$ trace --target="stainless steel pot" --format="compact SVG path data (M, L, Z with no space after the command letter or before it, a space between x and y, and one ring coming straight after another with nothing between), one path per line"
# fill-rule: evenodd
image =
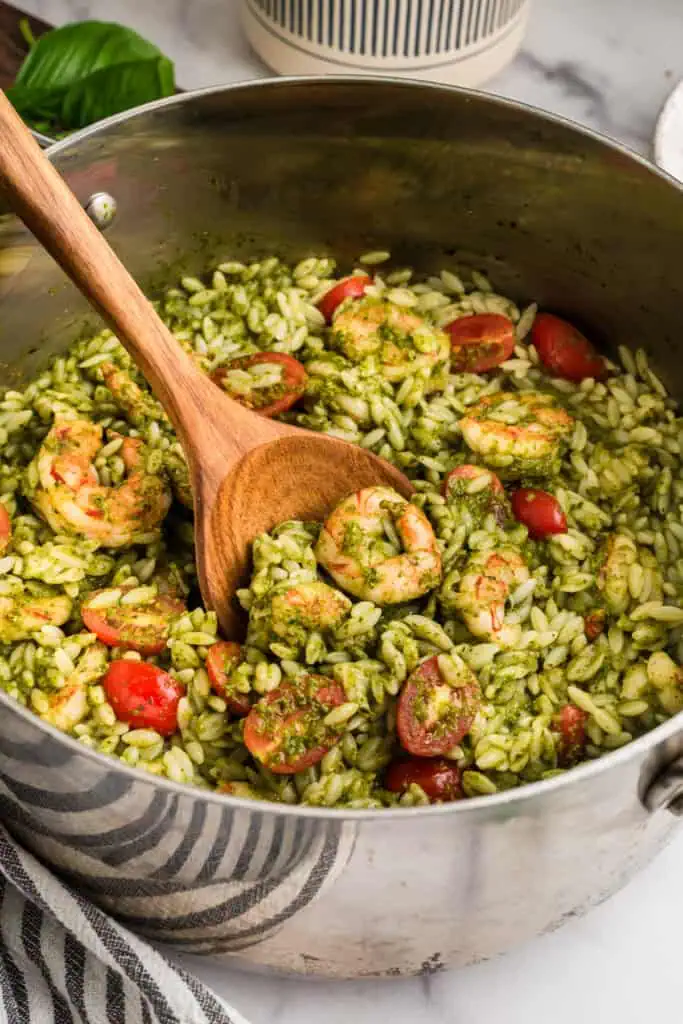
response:
M669 386L683 395L680 318L683 301L679 256L683 227L683 195L678 187L636 156L565 123L500 100L443 88L386 81L306 79L260 83L181 97L119 118L51 149L51 157L84 201L102 190L115 196L119 209L108 236L131 270L151 289L172 280L178 268L199 272L215 255L246 257L273 251L294 257L327 249L348 258L369 247L383 247L424 270L459 262L486 269L501 289L566 314L609 343L645 343ZM19 839L129 926L181 950L220 956L253 968L334 976L399 975L473 963L559 925L621 887L667 841L682 803L683 726L676 718L627 748L549 782L457 805L375 813L293 809L213 796L144 775L81 747L0 695L0 810ZM70 286L10 216L0 218L0 348L9 384L32 374L92 319Z

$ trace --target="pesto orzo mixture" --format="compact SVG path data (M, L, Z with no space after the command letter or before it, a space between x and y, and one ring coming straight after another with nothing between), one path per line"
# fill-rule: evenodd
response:
M0 683L8 694L81 743L153 774L229 793L294 804L365 808L461 799L542 779L630 742L683 708L683 532L682 421L642 351L620 351L621 367L608 362L568 323L531 306L521 311L477 273L466 279L449 270L423 280L372 252L345 278L329 258L309 257L292 268L274 257L249 265L226 262L202 280L186 277L157 304L178 341L222 388L251 408L364 446L400 466L416 486L411 504L384 487L351 493L322 523L286 522L254 542L252 581L238 596L249 617L243 644L220 639L214 615L200 606L193 555L192 500L184 458L161 408L124 350L109 332L76 344L22 391L7 391L0 405Z

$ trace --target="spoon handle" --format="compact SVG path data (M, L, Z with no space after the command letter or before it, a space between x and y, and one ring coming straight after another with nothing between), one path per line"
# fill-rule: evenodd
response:
M203 469L209 470L212 453L223 465L241 456L249 446L241 442L241 431L227 432L225 426L232 410L236 420L244 411L227 399L182 350L133 279L85 212L78 200L38 146L6 97L0 89L0 186L17 214L108 323L133 357L152 387L176 429L187 452L192 452L201 432Z

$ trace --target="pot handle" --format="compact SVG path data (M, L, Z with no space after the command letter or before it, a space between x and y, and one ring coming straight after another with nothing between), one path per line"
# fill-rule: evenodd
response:
M643 797L643 803L649 811L665 809L677 816L683 816L683 755L674 760L659 773L650 784Z
M32 136L42 149L46 149L54 144L55 140L50 137L43 134L32 129L30 129Z

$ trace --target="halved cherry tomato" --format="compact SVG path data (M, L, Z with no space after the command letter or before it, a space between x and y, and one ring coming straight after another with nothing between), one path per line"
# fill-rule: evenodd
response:
M601 381L607 374L606 363L588 339L567 321L548 313L541 313L536 316L531 333L531 341L537 349L541 362L548 371L555 376L572 381L580 381L590 377Z
M279 774L294 774L318 763L339 738L339 731L325 724L324 717L334 708L344 703L346 699L344 690L339 684L319 675L310 674L291 682L286 682L253 705L244 723L244 743L253 756L273 772Z
M4 505L0 502L0 554L4 552L10 543L11 537L11 523L9 515Z
M225 700L230 711L237 715L247 715L251 707L251 702L248 695L235 689L230 677L233 671L243 661L243 652L240 644L226 641L217 641L209 650L206 663L207 671L214 691Z
M490 479L486 489L490 489L493 496L501 497L505 494L503 485L498 477L492 472L479 466L467 464L463 464L449 471L445 478L442 485L442 495L447 498L451 487L459 480L470 480L478 478L485 475Z
M432 802L446 802L460 799L463 795L460 770L455 763L444 758L428 758L408 757L393 762L387 769L385 780L386 788L392 792L403 793L413 783L419 785Z
M514 350L515 342L514 326L509 318L500 314L475 314L459 318L449 324L444 329L451 337L451 369L455 372L464 372L479 373L492 369L509 359Z
M92 602L105 591L94 591L81 607L81 615L85 626L88 631L96 634L100 641L110 647L119 647L151 656L161 653L166 646L170 633L171 621L185 612L186 606L173 589L169 588L151 601L137 605L126 605L119 603L106 607L92 607ZM138 585L124 585L119 588L124 593ZM166 587L165 582L159 581L160 591Z
M558 742L558 761L561 766L568 766L577 760L582 754L585 744L585 725L589 716L585 711L572 704L568 704L563 706L553 722L553 729L560 734Z
M211 376L213 382L222 387L228 373L236 369L247 369L255 365L273 363L282 367L282 378L279 383L269 388L254 388L248 393L231 393L228 387L224 388L234 400L266 417L271 418L288 411L304 394L307 378L306 370L302 364L288 353L264 352L238 358L218 369Z
M118 719L136 728L151 728L164 737L176 732L178 703L185 689L165 671L149 663L125 660L118 660L111 663L102 681L106 695Z
M318 308L328 323L332 322L333 314L342 301L348 298L359 298L363 296L368 286L372 285L372 279L366 275L353 275L342 280L327 291L318 302Z
M604 632L606 621L606 611L603 609L597 609L588 614L584 619L584 631L586 636L589 641L593 641Z
M515 518L526 526L532 539L542 539L548 535L566 533L568 528L566 517L559 503L555 497L544 491L531 488L520 488L511 495L511 506Z
M397 732L402 747L411 754L421 757L433 757L445 754L465 736L471 727L480 703L480 690L476 678L468 669L464 669L462 686L452 686L443 678L438 662L438 656L434 655L425 661L409 676L400 693L397 714Z

